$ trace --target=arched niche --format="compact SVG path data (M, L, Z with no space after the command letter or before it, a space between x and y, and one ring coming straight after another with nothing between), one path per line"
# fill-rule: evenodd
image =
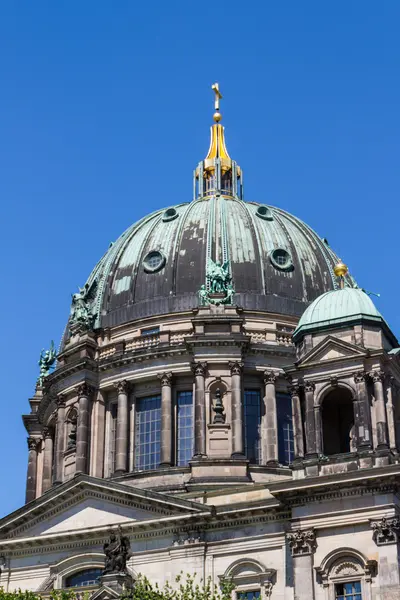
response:
M356 451L355 427L354 408L354 392L349 386L339 385L335 385L328 388L320 399L321 421L322 427L323 453L327 456Z

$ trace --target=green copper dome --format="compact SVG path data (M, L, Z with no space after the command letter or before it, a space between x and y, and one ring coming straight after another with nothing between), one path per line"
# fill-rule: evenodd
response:
M384 321L381 315L370 298L362 289L346 287L345 288L326 292L313 301L303 314L294 333L294 339L297 340L306 333L318 329L325 328L361 320L375 321L381 323Z

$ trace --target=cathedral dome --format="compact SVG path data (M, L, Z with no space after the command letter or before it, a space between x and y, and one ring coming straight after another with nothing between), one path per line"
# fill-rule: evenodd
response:
M311 301L337 286L333 268L338 259L327 243L302 221L281 209L253 202L244 202L241 198L215 195L201 198L152 213L131 226L109 249L94 269L85 287L92 290L93 311L96 315L95 328L116 326L138 318L190 310L198 306L198 290L207 283L207 266L210 260L228 262L235 291L234 303L245 309L263 311L287 315L300 316Z
M362 320L383 323L383 318L366 292L359 288L355 288L343 287L345 288L327 292L316 299L312 303L305 311L301 317L294 334L294 338L296 341L306 333L328 327L339 326Z

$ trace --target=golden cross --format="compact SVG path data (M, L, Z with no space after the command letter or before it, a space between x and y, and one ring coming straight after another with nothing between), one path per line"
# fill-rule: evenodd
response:
M215 93L215 110L218 111L219 111L220 107L219 106L219 100L222 99L222 95L219 90L219 85L220 84L216 83L212 85L212 89Z

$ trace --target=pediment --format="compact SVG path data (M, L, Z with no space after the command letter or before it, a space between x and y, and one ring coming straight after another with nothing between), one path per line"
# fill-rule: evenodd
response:
M78 532L84 529L122 525L127 522L154 521L170 516L187 515L204 511L203 505L158 493L137 489L130 485L80 475L61 486L54 487L45 494L0 521L0 538L36 537L37 536Z
M328 361L333 361L350 358L359 357L365 357L367 353L365 349L345 341L339 339L332 336L328 336L304 356L296 364L301 367Z

